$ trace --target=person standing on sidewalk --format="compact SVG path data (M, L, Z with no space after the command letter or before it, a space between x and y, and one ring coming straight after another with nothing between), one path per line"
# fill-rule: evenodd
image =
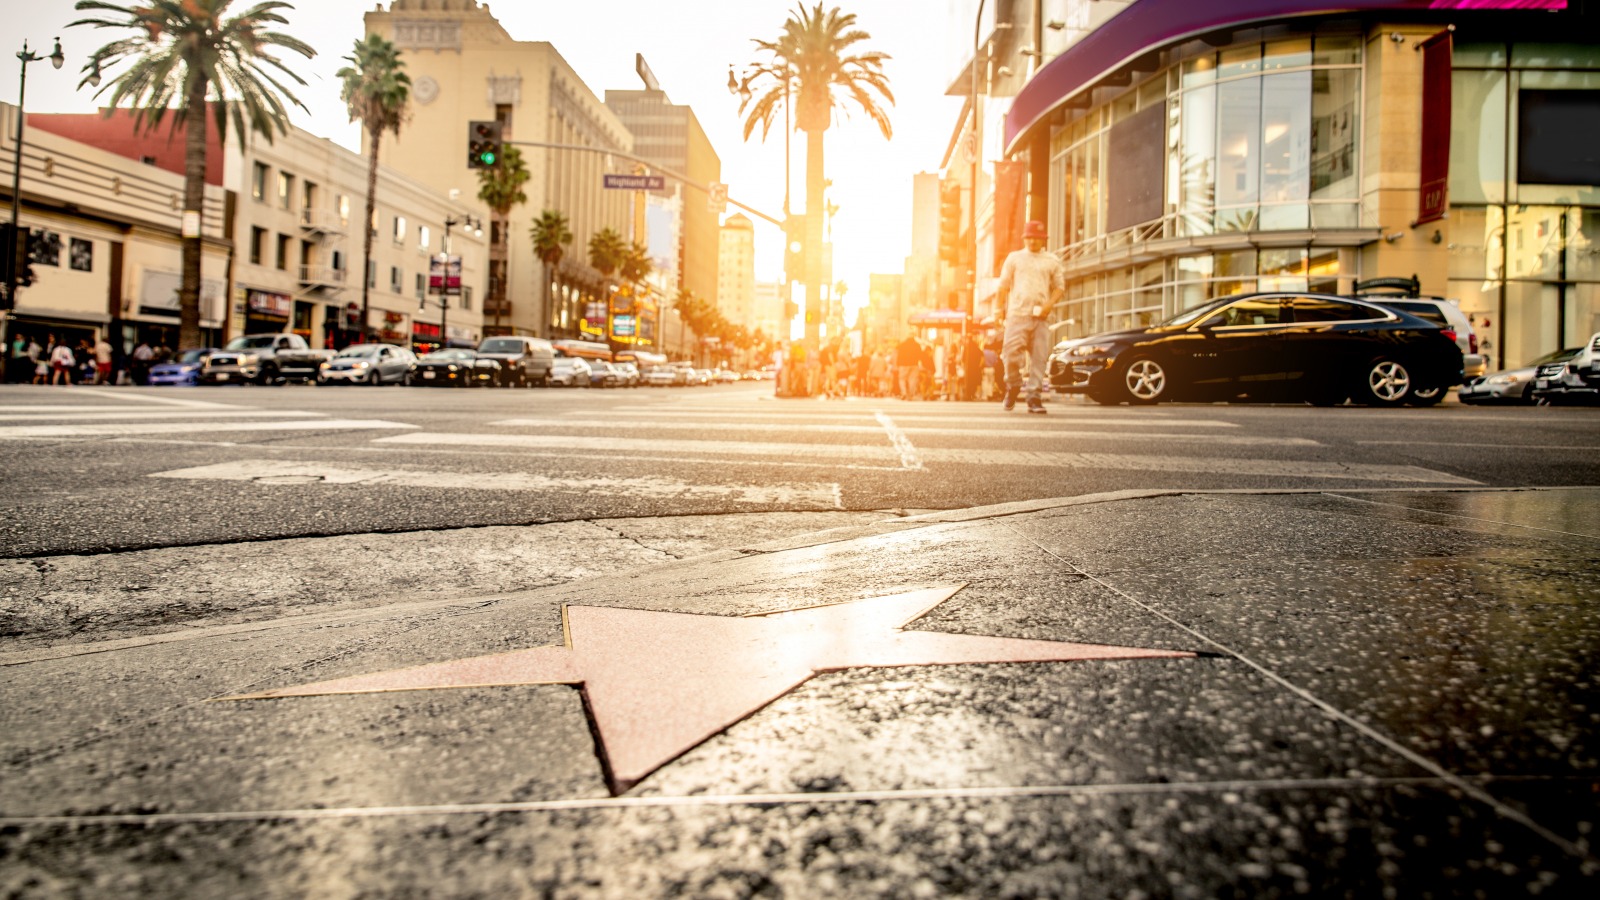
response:
M95 370L95 376L93 383L101 385L112 384L112 379L114 352L113 347L103 333L97 337L93 347Z
M1047 234L1044 223L1034 220L1026 223L1023 231L1024 249L1011 252L1003 262L998 289L998 301L1004 317L1004 339L1002 353L1007 373L1004 409L1012 410L1019 395L1026 389L1028 412L1042 414L1046 412L1040 397L1050 346L1050 334L1047 324L1049 311L1065 292L1064 270L1059 257L1044 250Z

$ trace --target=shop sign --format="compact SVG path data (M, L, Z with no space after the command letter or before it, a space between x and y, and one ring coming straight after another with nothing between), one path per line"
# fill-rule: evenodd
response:
M412 331L413 338L424 338L430 340L437 340L440 336L440 327L436 324L420 322L413 322Z
M430 256L429 282L428 293L436 295L461 296L462 266L462 256L453 254L446 260L439 255Z
M635 317L628 315L617 315L612 318L612 335L617 338L632 338L636 333L636 322Z
M288 318L292 311L292 298L288 295L255 290L250 290L247 294L247 308L252 312L272 316Z
M154 270L144 270L138 295L139 301L139 313L145 315L179 317L180 311L179 293L182 280L181 274ZM202 279L200 287L200 311L202 324L209 327L215 327L221 324L225 310L226 285L223 281L215 279Z

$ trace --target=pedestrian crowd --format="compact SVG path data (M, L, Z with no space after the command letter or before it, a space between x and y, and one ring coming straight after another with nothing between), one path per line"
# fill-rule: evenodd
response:
M172 358L172 350L159 340L154 347L141 340L131 352L123 352L102 335L96 338L60 339L52 332L41 335L18 332L11 338L6 367L6 380L12 383L30 383L44 385L85 385L146 384L151 367Z
M841 398L849 396L911 400L975 401L985 399L999 399L1004 381L997 341L985 348L976 334L950 335L932 341L913 333L897 343L886 341L856 354L838 336L827 341L818 352L814 364L809 361L803 343L797 342L781 355L778 391L783 395Z

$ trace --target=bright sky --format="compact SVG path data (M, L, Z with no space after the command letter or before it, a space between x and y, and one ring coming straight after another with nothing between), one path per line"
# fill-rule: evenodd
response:
M692 107L720 157L731 197L776 215L782 208L784 151L780 125L766 141L743 142L737 100L726 91L728 67L755 59L752 38L775 38L795 4L786 0L602 0L593 4L501 0L490 7L514 39L551 41L599 98L608 89L638 89L642 83L634 71L634 53L642 53L672 101ZM857 46L891 54L885 68L897 101L890 112L895 138L886 142L871 121L860 114L836 123L827 135L826 164L838 213L834 220L835 279L848 283L847 305L865 302L869 272L900 272L910 247L912 173L937 169L962 102L943 93L964 60L950 54L972 30L971 22L951 25L944 3L911 3L906 0L824 0L825 7L856 13L858 26L873 37ZM15 103L18 65L13 54L24 40L43 55L59 35L68 61L60 72L42 61L29 66L27 110L37 112L86 112L98 107L90 90L74 90L89 52L117 36L114 31L64 27L79 16L70 0L7 2L7 32L17 47L0 47L0 97ZM318 56L298 69L309 84L296 92L311 113L295 112L296 125L359 150L359 131L348 122L333 74L363 32L362 17L375 0L295 0L287 31L317 48ZM774 227L757 231L757 278L770 281L781 277L781 238ZM792 152L792 206L799 211L804 205L804 135L796 134ZM236 10L249 8L248 0L235 0Z

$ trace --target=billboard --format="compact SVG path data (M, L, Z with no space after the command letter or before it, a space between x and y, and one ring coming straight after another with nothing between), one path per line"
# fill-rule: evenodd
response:
M458 255L449 256L447 261L437 255L430 257L429 283L429 293L450 296L461 296L462 257Z

